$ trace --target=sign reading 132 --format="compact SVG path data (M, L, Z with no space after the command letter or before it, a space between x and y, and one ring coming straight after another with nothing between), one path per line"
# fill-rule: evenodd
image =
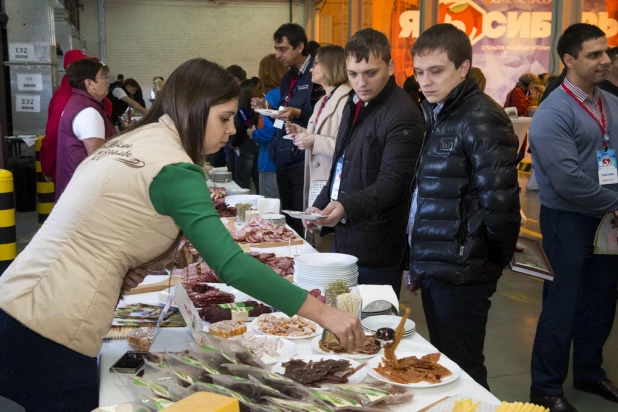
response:
M31 43L9 43L9 61L30 61L35 60L34 51L34 45Z

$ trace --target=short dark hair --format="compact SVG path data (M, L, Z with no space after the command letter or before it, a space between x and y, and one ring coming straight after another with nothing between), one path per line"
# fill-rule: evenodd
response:
M67 68L66 73L68 80L72 87L85 91L87 91L86 88L85 81L89 79L90 80L96 81L96 76L100 70L104 76L110 72L107 66L106 66L97 59L89 58L81 59L74 62Z
M118 74L117 77L118 80L124 80L124 75L122 74Z
M372 55L383 60L388 64L391 60L391 48L387 36L383 33L371 28L367 28L356 32L348 41L345 47L345 53L346 59L352 56L359 62L362 60L369 61L370 55Z
M615 61L618 56L618 47L613 47L609 49L607 53L609 58L611 59L612 63L615 62Z
M585 23L577 23L568 27L559 38L557 45L557 52L564 65L564 57L567 53L577 59L580 51L582 51L584 42L597 39L597 38L607 36L599 27Z
M317 50L322 46L316 41L312 40L307 43L307 49L309 53L312 57L315 57L317 52Z
M449 23L444 23L435 25L422 32L415 42L412 48L412 54L413 60L415 55L420 55L424 53L436 51L445 51L449 60L454 63L455 67L458 68L468 59L472 66L472 46L469 38L466 33Z
M200 165L204 164L204 132L207 127L207 121L210 109L214 106L236 99L241 95L240 87L231 75L217 64L201 58L197 58L185 62L173 71L151 108L138 123L122 131L118 137L152 123L158 123L160 117L166 114L173 120L184 149L194 163Z
M125 88L128 87L134 87L138 89L140 88L140 86L138 82L134 79L133 78L129 78L125 80L124 83Z
M235 77L243 83L246 79L247 81L247 76L246 72L243 68L238 65L232 65L228 67L227 66L226 71Z
M293 48L299 47L301 43L303 44L302 55L306 56L310 54L307 46L308 42L305 30L300 25L292 23L288 23L280 26L274 34L273 38L276 43L280 43L283 41L283 37L287 38L287 40Z

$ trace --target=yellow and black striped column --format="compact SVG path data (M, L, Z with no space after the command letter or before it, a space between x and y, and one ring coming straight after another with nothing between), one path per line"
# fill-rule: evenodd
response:
M15 204L13 174L7 170L0 169L0 276L15 258L17 254L15 219Z
M44 223L53 208L55 204L55 186L53 181L48 181L42 172L42 169L40 159L40 151L42 144L43 136L39 136L36 140L35 147L37 187L37 201L38 219L39 227Z

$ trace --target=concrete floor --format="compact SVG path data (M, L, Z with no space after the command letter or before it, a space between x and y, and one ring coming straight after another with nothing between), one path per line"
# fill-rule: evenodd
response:
M529 397L531 351L538 318L541 308L542 282L535 278L506 271L499 283L497 292L493 297L488 323L485 353L491 390L499 399L509 401L527 401ZM565 396L582 412L603 412L618 411L618 405L605 400L597 396L573 390L570 375L564 386ZM522 231L523 236L540 237L538 218L540 205L537 192L526 192L525 187L530 175L521 173L520 178L522 207L528 219ZM618 316L612 334L605 347L605 357L604 366L609 378L618 382ZM17 227L18 249L21 251L37 230L37 212L17 214ZM412 308L412 319L416 322L418 332L428 338L427 330L420 298L410 295L403 287L402 290L401 303Z

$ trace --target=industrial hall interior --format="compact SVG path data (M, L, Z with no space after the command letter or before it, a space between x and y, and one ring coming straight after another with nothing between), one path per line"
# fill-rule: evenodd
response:
M616 412L618 401L618 0L0 0L0 412L336 412Z

